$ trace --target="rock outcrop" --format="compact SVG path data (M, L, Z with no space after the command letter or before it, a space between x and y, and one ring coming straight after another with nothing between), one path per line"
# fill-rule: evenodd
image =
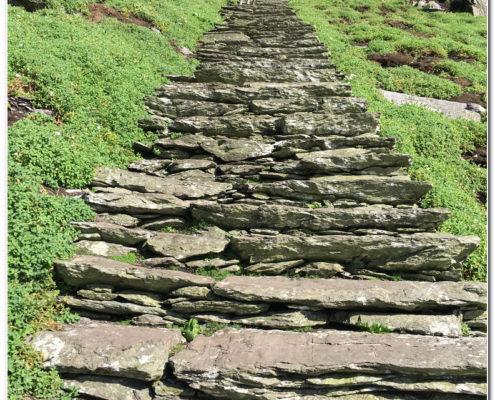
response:
M379 114L367 111L368 101L352 97L351 88L329 60L327 49L318 40L311 25L299 20L284 0L257 0L255 4L229 5L222 9L225 22L204 35L196 55L201 62L193 77L175 76L144 100L151 117L138 121L143 129L155 132L159 138L151 145L136 143L134 148L145 157L123 169L100 167L84 200L98 215L94 221L72 223L80 233L75 245L79 256L55 262L56 274L71 290L59 300L87 318L113 322L72 325L59 332L41 332L31 342L42 353L46 367L56 367L67 380L67 387L78 387L81 394L101 399L165 400L214 398L229 399L447 399L469 400L486 397L486 283L462 282L462 264L478 244L479 238L438 233L439 226L450 217L448 209L422 209L417 204L433 185L408 178L411 156L393 152L395 139L379 136ZM200 335L186 348L178 330L171 326L184 324L183 333L189 340L202 330L206 335L227 325L239 327L220 330L211 337ZM114 324L122 320L135 326ZM170 351L177 354L168 361Z

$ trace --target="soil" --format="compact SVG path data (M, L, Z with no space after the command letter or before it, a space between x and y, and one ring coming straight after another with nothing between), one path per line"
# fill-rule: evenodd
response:
M323 6L319 5L315 5L314 8L318 10L324 10L327 9Z
M449 99L447 100L452 101L464 103L475 103L487 108L487 103L483 99L481 94L474 92L464 92L459 95Z
M376 62L382 65L382 67L397 67L405 65L415 68L419 69L427 73L432 73L434 67L442 58L439 57L429 56L420 57L419 59L415 60L412 54L396 53L392 53L388 54L372 54L367 56L368 60Z
M356 8L356 12L357 10L358 12L363 13L369 10L370 8L369 6L363 5L364 6L360 6Z
M469 80L465 78L459 77L451 77L447 79L449 79L454 82L458 84L462 87L468 87L472 85L472 82Z
M44 109L38 109L33 106L31 99L24 97L14 97L8 96L8 126L12 125L16 122L26 117L27 114L31 114L37 112L41 112L47 115L53 116L54 112L50 110Z
M474 150L468 150L461 155L464 159L474 163L480 166L481 167L486 168L487 166L487 148L485 146L479 147Z
M386 21L386 24L392 27L397 28L404 30L408 30L412 28L413 25L408 24L401 21L393 20L388 20L390 21Z
M115 18L119 21L124 23L136 25L151 28L155 26L148 21L146 21L132 14L127 16L115 8L104 4L98 3L88 4L89 15L84 17L90 22L97 23L105 18Z
M392 12L392 9L384 5L383 5L379 7L380 11L380 15L383 16L385 16L391 12Z
M487 193L485 192L476 192L476 200L480 203L484 205L486 205L487 201Z
M169 40L169 43L172 47L176 53L181 54L187 59L193 58L197 57L195 56L197 55L187 49L186 48L182 48L182 49L177 45L176 40Z
M449 52L448 57L450 59L454 61L460 61L469 63L475 61L475 58L458 52Z
M42 184L39 190L38 189L38 193L47 195L52 196L58 196L63 197L67 196L72 197L76 197L76 198L80 197L85 193L83 190L73 189L69 189L62 187L57 188L59 189L54 189Z

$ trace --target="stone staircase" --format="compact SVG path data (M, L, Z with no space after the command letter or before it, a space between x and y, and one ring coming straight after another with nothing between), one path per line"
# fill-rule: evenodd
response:
M285 0L258 0L255 5L226 6L222 11L225 22L203 36L197 55L201 62L194 76L169 76L170 82L145 99L151 117L138 122L144 129L159 132L159 139L151 146L136 142L135 147L145 158L129 165L127 170L101 167L84 199L98 214L94 222L73 223L81 233L75 245L80 255L69 261L56 261L56 273L75 293L60 299L84 317L81 322L38 334L29 340L42 354L46 367L56 367L67 380L67 387L78 386L81 398L116 400L236 399L374 400L385 399L471 400L487 397L486 378L486 284L461 281L462 263L477 246L479 238L436 233L438 226L449 217L448 209L419 209L415 203L432 188L430 183L410 180L407 171L411 157L393 152L394 138L379 137L379 114L366 111L367 100L354 98L310 25L298 19ZM209 336L199 335L188 346L177 327L193 319L206 328L229 326ZM130 326L115 322L132 318Z

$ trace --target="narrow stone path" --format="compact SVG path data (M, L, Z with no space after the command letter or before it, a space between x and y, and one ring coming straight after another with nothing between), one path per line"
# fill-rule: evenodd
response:
M70 261L56 261L56 273L75 293L60 299L84 317L80 323L66 326L62 331L40 333L29 340L42 353L46 367L56 367L67 379L67 386L77 386L82 397L125 400L222 399L337 399L345 400L408 399L467 400L486 397L486 283L461 282L462 263L476 247L480 239L437 233L436 228L450 216L447 209L421 209L415 204L433 187L430 183L410 180L407 171L411 157L393 152L394 138L379 137L379 114L366 111L367 100L352 97L351 89L329 60L329 55L310 25L298 19L285 0L258 0L255 5L227 6L222 11L225 22L203 36L197 55L201 62L193 77L171 76L170 82L145 99L151 117L140 121L141 127L160 133L152 147L137 142L134 147L145 156L125 169L100 168L84 200L99 214L94 222L74 223L81 233L75 245L80 255ZM186 324L192 317L207 327L233 325L208 336L200 335L187 346L179 330L170 326ZM132 319L127 327L114 321Z

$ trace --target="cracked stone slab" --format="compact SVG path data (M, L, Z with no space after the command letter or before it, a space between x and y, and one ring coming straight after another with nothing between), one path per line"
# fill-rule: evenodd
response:
M447 309L467 307L486 309L487 287L485 283L473 282L438 282L434 283L426 282L400 281L365 281L337 279L306 279L302 278L294 279L283 277L261 277L233 276L217 282L213 285L213 292L219 296L239 301L302 304L336 310L378 310L383 309L406 310L411 311L416 310Z
M80 231L79 239L81 240L106 241L128 246L137 244L145 241L153 236L153 232L141 229L126 228L122 226L105 222L72 222L70 225Z
M223 162L232 162L245 160L253 158L258 158L270 155L273 150L273 145L258 141L238 139L219 139L221 140L206 139L201 143L201 147L206 151L221 159Z
M125 256L131 253L137 253L137 248L129 247L118 244L101 241L82 240L72 244L75 248L77 253L82 254L90 255L107 257L116 256Z
M251 263L268 262L276 262L300 259L341 263L349 269L374 268L397 271L443 271L452 268L459 268L461 263L475 250L479 243L479 238L475 236L454 236L449 234L433 233L417 233L409 235L402 234L397 236L383 235L351 235L295 236L280 234L276 236L268 235L234 236L231 240L231 248L236 251L241 260L246 260Z
M97 323L92 324L66 325L62 331L43 331L35 335L29 342L36 350L41 352L43 363L46 368L56 367L61 373L103 375L123 377L143 381L153 381L161 378L172 347L179 344L184 344L185 340L178 329L153 328Z
M215 281L213 278L167 269L147 267L125 263L101 257L91 256L81 256L69 261L61 260L55 261L55 268L58 275L69 285L79 287L83 287L92 284L106 284L121 288L149 291L159 293L166 293L182 287L191 286L202 286L211 287Z
M124 400L152 400L150 393L150 385L137 381L126 379L101 376L80 375L66 380L65 379L64 386L67 389L77 388L80 395L92 396L104 400L111 400L115 399Z
M116 168L103 167L98 169L92 182L92 186L104 186L117 187L145 193L161 193L171 195L180 198L191 199L217 195L232 189L232 185L227 183L215 182L188 181L186 182L170 178L165 178L152 176L142 173L132 172Z

